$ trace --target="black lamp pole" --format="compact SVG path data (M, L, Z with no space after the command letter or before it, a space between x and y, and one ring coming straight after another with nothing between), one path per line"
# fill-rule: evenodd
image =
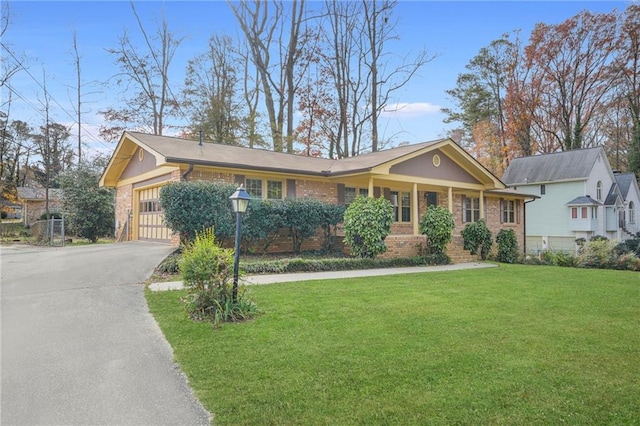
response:
M236 227L234 261L234 273L232 293L232 300L234 304L237 304L238 294L239 267L241 232L241 224L242 216L246 211L251 198L242 185L230 197L232 204L232 208L236 215Z

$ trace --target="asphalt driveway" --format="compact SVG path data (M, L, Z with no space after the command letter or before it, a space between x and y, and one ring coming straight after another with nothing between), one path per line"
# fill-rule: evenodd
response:
M184 376L172 359L172 351L147 308L141 283L149 276L153 269L173 249L165 245L139 242L127 242L118 244L55 248L16 246L0 248L1 366L1 425L196 425L209 423L209 415L194 397Z

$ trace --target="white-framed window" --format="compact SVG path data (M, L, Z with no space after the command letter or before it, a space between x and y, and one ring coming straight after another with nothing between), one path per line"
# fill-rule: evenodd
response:
M501 200L501 217L503 223L508 223L512 224L516 223L517 219L516 200Z
M628 210L629 223L634 224L635 224L635 206L633 201L629 201Z
M246 190L252 198L260 199L283 200L283 182L280 180L268 180L257 178L245 178L245 188Z
M463 212L463 222L477 222L480 218L480 199L477 197L468 197L464 196L463 199L463 204L462 208Z
M598 181L596 187L596 198L598 201L602 201L602 195L603 185L602 181Z
M394 206L394 222L411 222L411 200L409 192L394 191L390 191L390 197Z

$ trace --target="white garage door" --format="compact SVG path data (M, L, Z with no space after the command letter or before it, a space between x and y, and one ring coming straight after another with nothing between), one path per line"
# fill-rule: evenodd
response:
M163 222L164 216L163 212L160 206L159 195L159 187L141 190L139 191L139 209L138 232L138 239L147 241L170 242L172 233L169 228L167 228Z

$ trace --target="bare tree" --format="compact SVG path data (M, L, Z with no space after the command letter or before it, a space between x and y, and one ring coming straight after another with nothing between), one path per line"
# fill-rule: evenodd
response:
M264 1L256 0L229 4L246 38L249 48L251 60L257 71L268 117L274 151L282 151L293 152L294 108L296 88L303 73L296 71L304 41L302 34L302 26L306 0L291 0L290 5L288 27L285 23L286 18L283 1ZM280 56L275 64L272 60L274 52ZM286 108L286 135L284 128Z
M120 67L117 83L123 87L126 106L119 108L109 108L101 112L107 122L112 123L110 127L102 126L101 135L109 140L115 140L128 124L133 124L141 125L142 130L148 131L156 135L162 135L167 124L165 119L176 112L179 106L170 88L168 72L175 53L182 40L174 36L169 30L163 14L161 23L153 37L148 35L135 9L132 1L131 6L138 23L145 44L146 52L134 45L126 31L121 37L117 48L106 50L115 57L115 62Z

